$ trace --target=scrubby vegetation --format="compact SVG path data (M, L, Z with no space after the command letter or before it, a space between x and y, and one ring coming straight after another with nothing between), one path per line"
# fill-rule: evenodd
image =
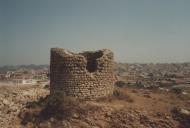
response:
M177 94L181 94L183 91L183 89L181 88L172 88L171 91Z
M56 127L65 128L73 127L82 128L100 127L103 128L116 128L127 127L131 128L136 127L145 127L168 128L189 128L189 115L190 111L189 108L190 102L186 95L167 92L154 92L148 89L122 88L116 87L112 95L106 97L91 101L84 100L78 99L71 97L64 97L62 102L57 102L54 98L54 100L49 98L48 93L40 93L48 89L38 87L32 88L25 88L15 89L3 88L1 92L1 96L6 97L7 100L3 100L6 99L0 97L1 103L4 107L1 109L7 119L10 117L15 117L17 122L18 123L13 122L9 123L13 126L18 127L34 128L32 127L47 128L58 128ZM12 115L12 111L14 111L15 104L11 106L7 103L9 102L18 101L17 105L23 104L22 107L16 107L20 110L18 116ZM4 118L1 118L2 122L2 127L6 123ZM6 111L5 107L10 109ZM19 93L21 89L23 93ZM177 106L177 109L172 107ZM25 99L29 98L29 100Z
M140 81L136 81L136 83L130 84L132 83L127 83L123 81L117 81L115 84L116 87L125 88L138 88L136 89L144 88L144 86Z
M116 100L120 100L128 102L134 102L134 101L130 96L130 95L125 92L126 91L121 88L115 87L113 91L113 94L108 96L97 99L96 101L101 102L112 102Z

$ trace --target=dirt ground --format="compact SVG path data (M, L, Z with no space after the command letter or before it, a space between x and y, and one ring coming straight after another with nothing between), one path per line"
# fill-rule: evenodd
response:
M49 103L49 90L39 86L0 86L0 127L4 128L13 127L29 127L38 127L45 128L49 127L56 128L190 128L190 98L183 95L181 95L168 92L164 92L156 90L137 89L127 88L116 88L113 96L108 97L99 99L95 101L87 101L79 100L71 98L66 99L63 105L55 106L57 105L51 106Z

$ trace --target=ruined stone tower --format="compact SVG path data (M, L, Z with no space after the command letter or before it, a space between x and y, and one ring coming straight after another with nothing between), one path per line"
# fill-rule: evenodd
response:
M50 73L50 95L53 97L62 98L65 96L70 96L79 98L84 99L93 99L105 96L111 94L113 91L114 78L113 69L113 54L110 50L106 49L91 52L89 51L81 53L76 54L61 48L52 48L51 51Z

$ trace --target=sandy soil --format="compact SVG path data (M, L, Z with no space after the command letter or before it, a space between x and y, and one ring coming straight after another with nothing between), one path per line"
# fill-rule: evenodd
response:
M74 99L67 99L63 105L57 106L49 106L48 100L49 90L44 88L41 86L0 86L0 127L4 128L13 127L38 127L45 128L49 127L56 128L100 128L186 128L190 127L190 113L188 116L188 112L190 112L190 99L182 95L177 95L173 93L149 90L139 89L124 88L115 89L118 91L114 95L106 98L99 99L96 101L81 101Z

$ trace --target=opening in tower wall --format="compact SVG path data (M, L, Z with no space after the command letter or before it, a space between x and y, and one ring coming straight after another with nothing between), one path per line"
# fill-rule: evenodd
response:
M98 67L97 63L97 59L103 56L103 53L100 51L96 52L86 52L82 54L86 57L87 63L86 69L91 73L96 71Z

